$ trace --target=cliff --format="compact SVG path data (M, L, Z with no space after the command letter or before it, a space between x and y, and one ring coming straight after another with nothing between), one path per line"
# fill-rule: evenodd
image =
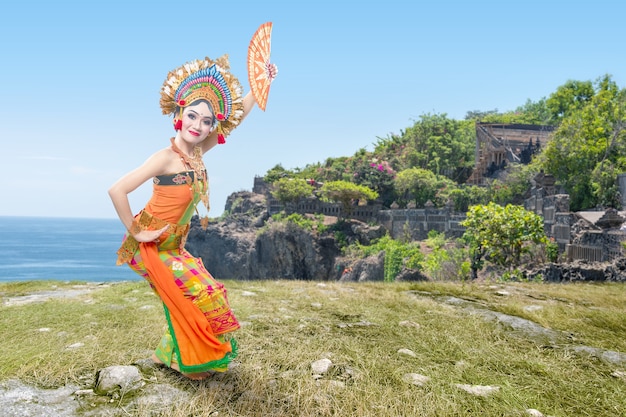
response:
M384 252L362 259L350 259L343 256L341 245L357 242L364 245L370 244L373 240L384 236L387 231L382 225L373 225L352 219L338 220L334 217L325 216L323 230L307 230L291 222L275 221L268 214L266 201L263 195L251 192L241 191L230 195L225 205L225 216L217 222L211 222L205 231L201 228L197 218L193 219L186 247L192 254L201 258L208 271L218 280L233 279L246 281L251 280L286 279L320 281L384 281ZM547 264L525 272L526 278L553 282L574 281L626 281L626 258L620 257L611 262L582 262ZM404 268L397 277L395 281L416 281L429 279L419 271Z
M212 223L203 231L196 218L193 219L186 247L194 255L202 258L204 264L211 274L217 279L259 280L264 279L292 279L322 281L334 281L348 278L344 272L347 266L347 260L343 258L336 236L339 235L349 243L357 241L365 245L386 233L382 226L371 226L355 220L347 220L338 222L336 218L326 217L324 231L313 230L309 231L289 222L276 222L271 219L267 211L265 197L260 194L243 191L231 194L227 200L225 210L226 216L218 222ZM363 260L358 268L360 274L350 274L352 280L383 280L382 258L377 261L373 259Z

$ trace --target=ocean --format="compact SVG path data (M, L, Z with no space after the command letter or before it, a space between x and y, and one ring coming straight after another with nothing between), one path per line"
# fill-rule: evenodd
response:
M56 218L36 217L16 217L0 216L0 282L45 280L104 282L137 280L141 279L137 274L131 271L127 265L116 266L116 251L120 246L125 230L119 219Z

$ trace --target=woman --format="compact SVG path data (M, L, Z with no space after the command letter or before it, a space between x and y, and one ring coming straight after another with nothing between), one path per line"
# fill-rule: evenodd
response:
M136 272L146 279L163 302L168 328L152 358L154 362L164 364L192 379L203 379L212 371L225 371L237 352L236 341L230 334L240 326L229 306L224 286L213 278L199 259L192 256L184 248L191 218L197 211L197 205L201 201L208 212L208 179L202 155L219 143L225 143L225 138L248 114L256 102L251 92L243 98L240 82L230 73L227 55L213 61L207 58L190 62L169 73L162 87L160 103L163 113L173 115L176 132L169 146L155 153L140 166L119 179L108 191L118 215L128 232L118 254L118 264L126 263ZM153 179L153 195L142 211L134 216L127 195L151 178ZM276 76L277 69L272 63L269 69L270 80ZM206 228L209 218L205 214L200 223Z

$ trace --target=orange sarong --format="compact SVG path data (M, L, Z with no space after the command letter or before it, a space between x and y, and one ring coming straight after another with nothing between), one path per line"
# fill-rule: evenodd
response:
M135 218L136 225L142 229L157 230L168 224L170 228L160 237L160 243L139 243L131 236L127 236L118 253L118 264L127 263L136 272L147 279L162 300L177 362L181 372L194 373L212 370L226 370L228 363L237 355L235 339L223 336L240 327L230 308L223 285L214 280L202 264L201 260L190 255L184 248L190 222L200 195L199 190L192 186L189 179L193 171L155 177L152 197L144 209Z
M222 360L228 352L232 352L231 342L222 343L217 339L205 316L193 302L185 297L173 279L171 271L161 260L158 253L157 245L153 243L140 243L139 248L143 261L152 282L161 299L167 308L166 313L168 321L173 331L180 370L184 372L202 372L214 367L211 362Z

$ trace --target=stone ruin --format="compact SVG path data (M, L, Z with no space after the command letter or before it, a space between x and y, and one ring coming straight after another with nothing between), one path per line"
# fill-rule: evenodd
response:
M544 226L546 235L558 243L560 252L565 254L566 260L570 262L581 260L592 262L611 262L624 255L624 249L622 242L626 241L626 231L622 229L626 217L615 209L611 208L605 210L570 212L569 207L569 195L556 193L555 178L540 171L533 179L530 192L531 196L525 201L525 208L538 214L544 218Z

